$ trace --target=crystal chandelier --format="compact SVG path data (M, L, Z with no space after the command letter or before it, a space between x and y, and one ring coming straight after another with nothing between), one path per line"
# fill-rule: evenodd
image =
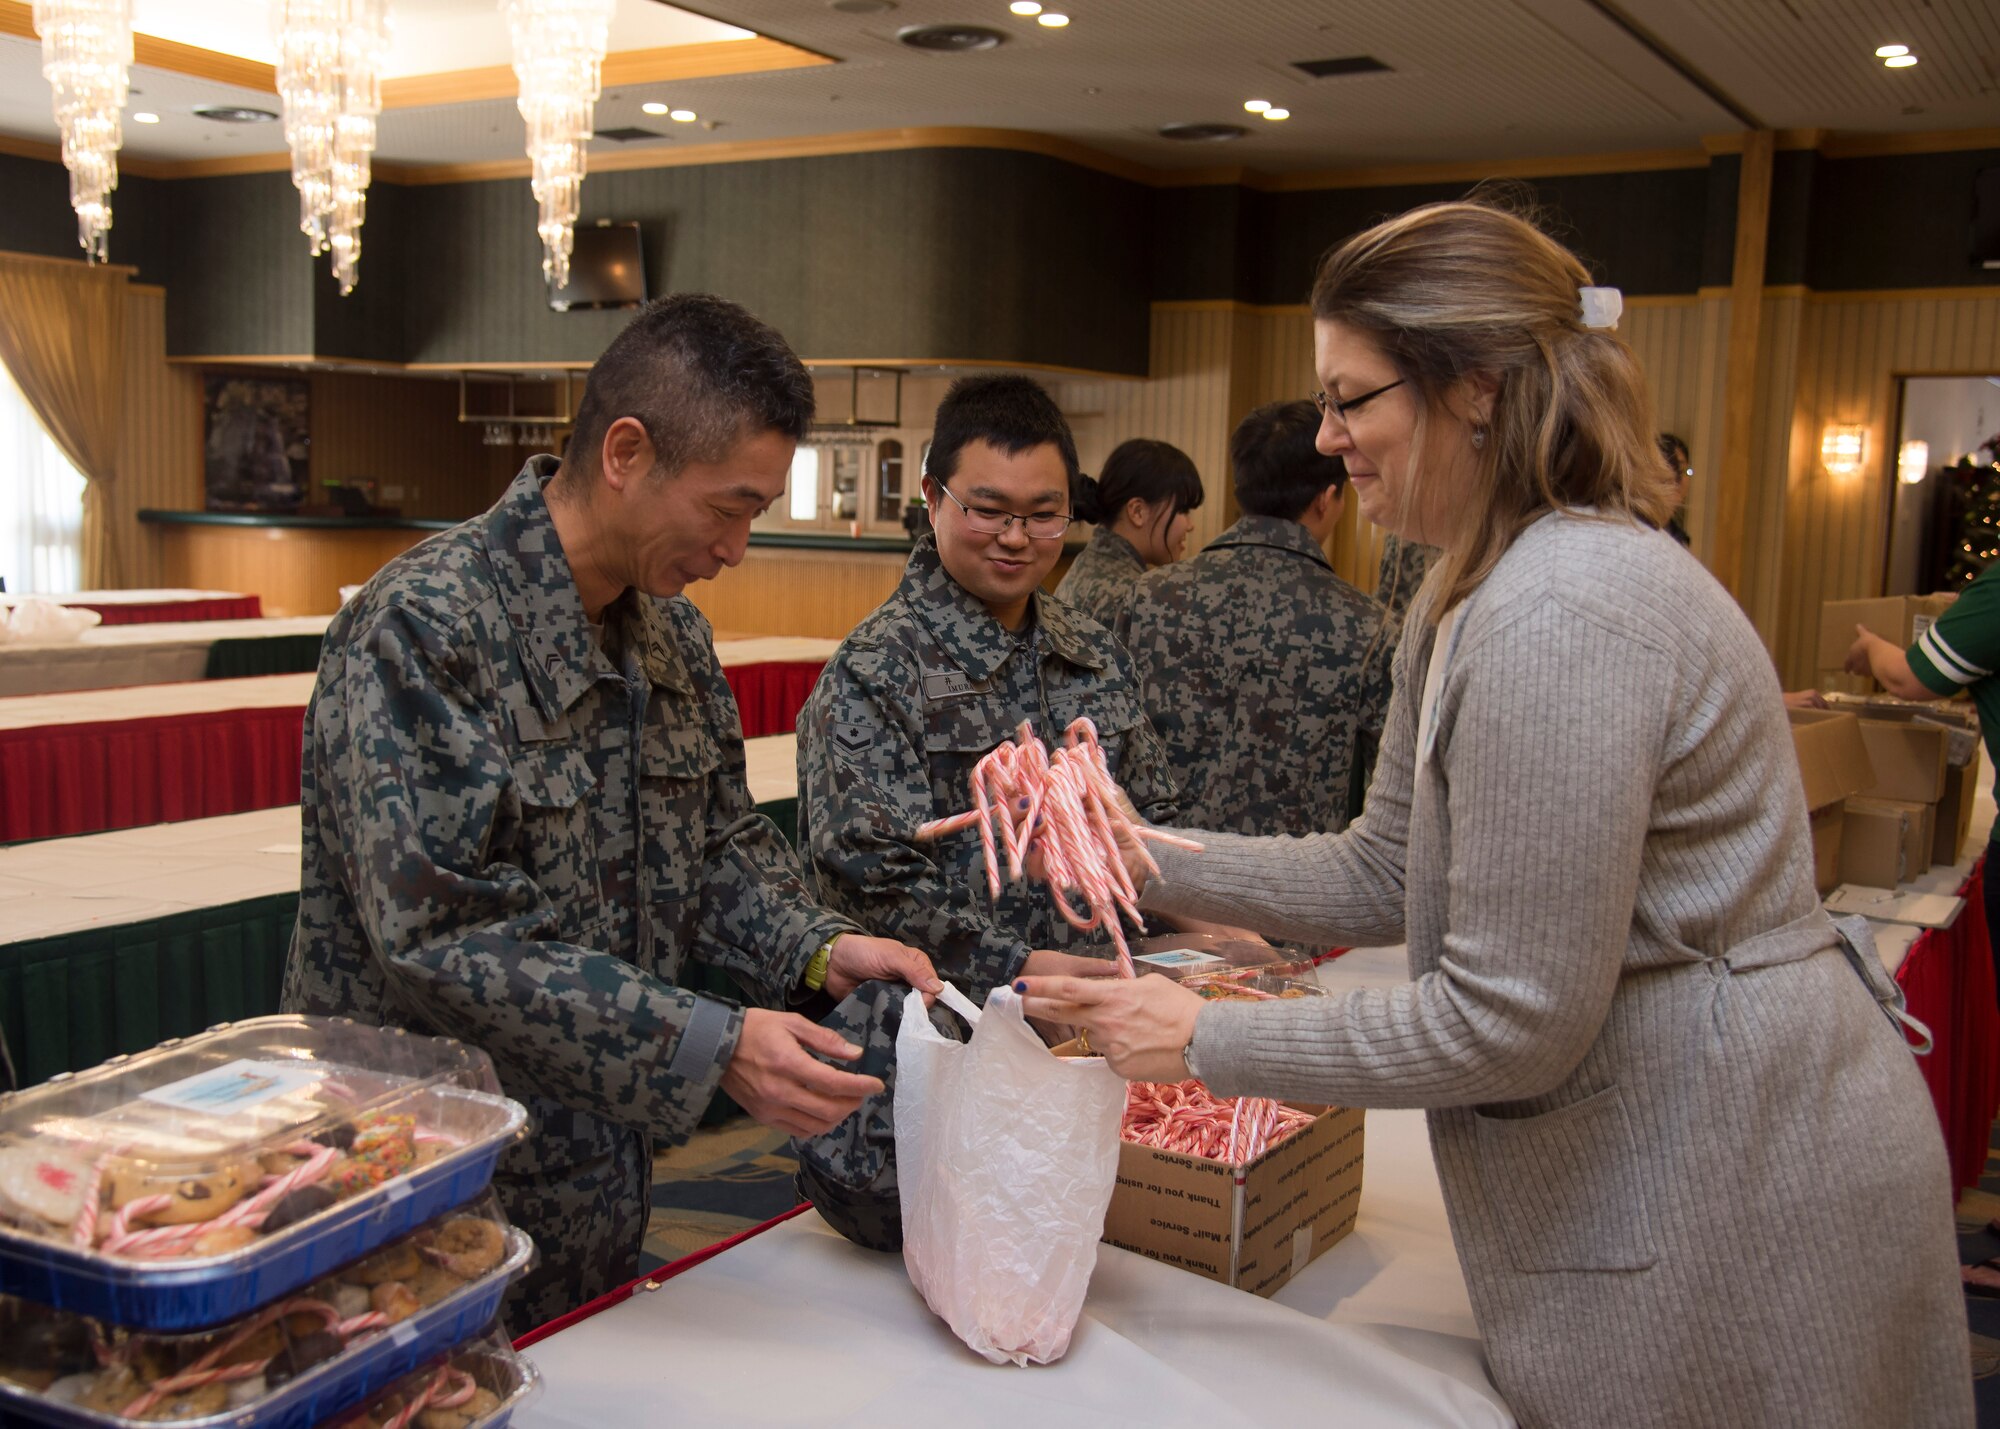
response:
M53 88L54 114L60 130L63 161L69 172L72 204L79 221L79 241L90 262L106 261L111 223L110 195L117 185L116 154L122 142L121 111L127 99L129 70L133 57L131 0L34 0L33 20L43 48L43 73Z
M308 236L314 256L331 250L333 271L344 296L354 288L381 94L380 75L388 44L387 0L277 0L273 13L279 53L275 76L283 103L287 144L291 150L293 180L300 193L302 231Z
M527 125L532 190L539 207L537 230L544 248L543 272L551 289L566 287L581 184L586 166L586 144L593 132L593 108L600 89L600 73L614 0L500 0L510 29L519 93L518 107Z

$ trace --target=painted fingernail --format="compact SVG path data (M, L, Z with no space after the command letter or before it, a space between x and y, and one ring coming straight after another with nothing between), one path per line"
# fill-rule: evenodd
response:
M1014 985L1014 990L1017 994L1026 995L1028 988L1025 981L1017 981Z

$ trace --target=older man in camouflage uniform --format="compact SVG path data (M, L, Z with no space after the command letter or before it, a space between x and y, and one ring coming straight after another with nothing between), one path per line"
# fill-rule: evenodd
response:
M991 377L956 382L938 411L925 487L934 533L918 542L898 589L849 636L826 667L799 720L799 844L825 901L876 932L914 941L932 952L940 974L959 983L976 1000L1022 973L1077 962L1054 950L1103 944L1062 922L1046 889L1032 882L1005 885L997 903L989 900L978 833L970 829L927 844L914 839L919 825L972 806L973 765L1027 721L1051 743L1077 718L1095 721L1111 772L1148 819L1171 819L1176 795L1158 739L1144 716L1122 654L1107 631L1037 589L1059 555L1077 457L1068 426L1046 394L1026 377Z
M1320 417L1310 401L1267 405L1248 415L1231 438L1231 460L1242 518L1194 558L1151 573L1136 589L1119 629L1141 684L1141 697L1181 782L1183 822L1191 827L1247 834L1299 834L1344 829L1382 726L1389 693L1390 638L1382 607L1335 575L1321 548L1341 514L1345 467L1313 448Z
M782 1008L821 988L837 998L868 978L896 977L935 987L926 959L812 904L790 849L748 795L739 718L702 617L678 592L743 557L750 520L783 492L793 450L812 417L811 380L778 335L732 303L691 294L653 305L621 333L591 372L568 460L533 458L492 509L393 560L330 625L306 730L301 907L286 974L285 1007L454 1035L489 1051L507 1090L530 1107L532 1135L505 1154L496 1183L510 1217L536 1237L543 1261L509 1305L517 1330L570 1309L635 1275L646 1219L651 1143L684 1139L720 1086L764 1122L808 1136L839 1123L882 1084L814 1059L851 1060L860 1049ZM754 1008L677 985L690 958L725 971Z

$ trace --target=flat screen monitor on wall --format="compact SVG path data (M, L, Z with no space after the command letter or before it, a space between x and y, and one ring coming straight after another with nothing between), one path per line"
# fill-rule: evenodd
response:
M549 292L549 306L558 312L579 310L632 308L642 305L647 299L640 226L634 221L576 225L567 285Z

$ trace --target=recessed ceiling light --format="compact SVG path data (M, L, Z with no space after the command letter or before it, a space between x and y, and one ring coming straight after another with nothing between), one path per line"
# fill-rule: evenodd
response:
M641 105L642 112L651 115L666 115L669 111L669 105L659 102L646 102Z
M673 109L668 117L677 122L694 122L698 117L695 111L687 109Z
M1897 69L1915 66L1919 61L1915 55L1892 56L1884 60L1885 67Z
M1038 23L1044 27L1059 28L1067 26L1070 21L1068 15L1055 12L1045 12L1038 15Z
M1288 109L1273 107L1262 110L1262 117L1268 121L1280 121L1290 118L1290 113Z
M1243 107L1247 111L1253 113L1262 113L1269 110L1272 106L1270 101L1263 99L1252 99L1245 102Z
M1903 56L1909 54L1909 46L1900 44L1891 44L1878 47L1875 52L1876 57L1884 59Z
M133 112L130 117L134 122L142 124L156 124L160 122L160 117L154 113L143 111Z
M1021 16L1034 16L1040 14L1043 7L1037 0L1014 0L1009 9L1013 14Z

